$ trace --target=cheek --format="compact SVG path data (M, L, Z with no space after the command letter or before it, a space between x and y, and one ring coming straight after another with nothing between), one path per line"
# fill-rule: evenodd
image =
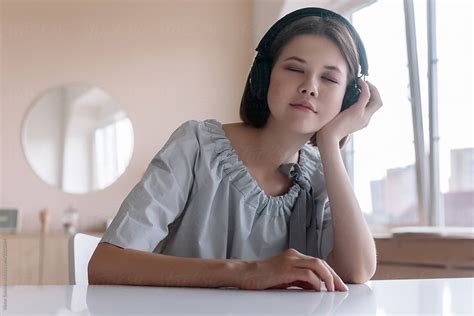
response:
M276 75L272 75L270 81L267 97L267 102L268 100L269 105L274 102L281 98L284 94L284 88L288 86L286 81L281 78L280 78Z
M331 106L332 110L336 113L339 113L342 107L342 102L344 97L345 91L345 90L339 89L331 91L332 92L328 94L328 103L332 105Z
M328 119L331 120L335 117L340 113L340 106L339 108L335 107L328 113Z

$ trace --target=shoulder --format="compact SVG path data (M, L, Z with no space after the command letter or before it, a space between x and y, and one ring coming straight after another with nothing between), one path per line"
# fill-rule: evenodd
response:
M174 130L158 154L164 154L168 152L178 152L178 154L195 155L200 152L211 153L216 153L216 146L223 147L229 142L222 128L222 124L217 119L207 119L205 120L189 120L182 123Z
M200 146L199 138L201 127L203 123L199 121L195 120L189 120L180 124L171 134L166 142L161 148L155 157L168 158L178 158L175 156L195 156L198 151Z
M180 124L178 128L173 132L170 138L180 138L188 136L191 137L197 135L199 127L200 122L196 120L189 120Z
M201 120L203 121L195 120L189 120L182 123L172 133L168 141L168 143L175 141L190 141L194 140L196 141L204 136L208 135L212 131L219 128L221 123L214 119Z
M223 124L219 121L215 119L206 119L204 120L189 120L182 123L173 133L173 135L180 136L186 136L184 135L199 137L206 136L210 134L223 134L224 132L223 128ZM224 124L227 125L233 125L231 124Z

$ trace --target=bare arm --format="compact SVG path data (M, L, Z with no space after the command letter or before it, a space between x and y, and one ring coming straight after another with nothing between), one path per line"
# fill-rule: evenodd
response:
M345 282L354 283L365 283L372 277L376 269L376 255L375 244L369 228L365 221L360 207L347 174L345 170L339 148L338 142L333 142L331 146L324 147L321 153L326 181L326 186L329 198L331 202L331 212L333 225L334 239L334 243L333 250L327 258L328 263Z
M226 260L183 258L152 253L130 249L124 249L108 243L100 243L94 253L88 265L89 284L96 284L146 285L163 286L190 287L223 287L228 286L233 287L238 286L238 276L246 265L245 261L233 260Z
M330 201L334 235L334 247L327 259L328 263L345 282L356 283L365 283L374 275L376 268L376 251L374 241L368 226L364 218L359 204L345 169L339 147L339 141L345 136L367 126L371 116L383 105L379 94L374 85L359 80L362 91L358 101L348 109L342 112L320 130L317 134L317 142L320 153L324 171L328 196Z
M337 274L322 260L304 255L293 249L286 250L282 254L267 259L248 262L239 260L221 259L205 259L176 257L121 248L108 243L100 243L89 262L88 271L90 284L142 285L184 287L235 287L243 289L258 290L273 288L286 288L292 286L297 286L310 290L321 291L321 281L325 282L327 289L331 291L346 291L347 288Z

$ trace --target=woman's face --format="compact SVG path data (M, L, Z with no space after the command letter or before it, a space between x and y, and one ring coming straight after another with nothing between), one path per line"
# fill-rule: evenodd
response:
M330 40L322 36L307 34L294 37L284 46L272 70L267 98L271 114L270 119L280 123L292 131L299 133L308 134L316 132L337 115L340 111L344 94L346 89L348 73L348 66L338 47Z

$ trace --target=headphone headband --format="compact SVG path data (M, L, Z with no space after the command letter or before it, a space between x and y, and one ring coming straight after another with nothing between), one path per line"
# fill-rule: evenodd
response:
M271 27L262 38L256 49L258 55L262 54L264 57L268 52L269 46L284 27L293 22L307 16L315 16L327 19L334 19L343 23L349 30L355 42L359 55L359 61L362 75L367 76L368 74L368 64L365 47L359 35L351 23L344 17L332 11L326 9L313 7L307 7L309 8L304 8L291 12L280 19L274 24Z

